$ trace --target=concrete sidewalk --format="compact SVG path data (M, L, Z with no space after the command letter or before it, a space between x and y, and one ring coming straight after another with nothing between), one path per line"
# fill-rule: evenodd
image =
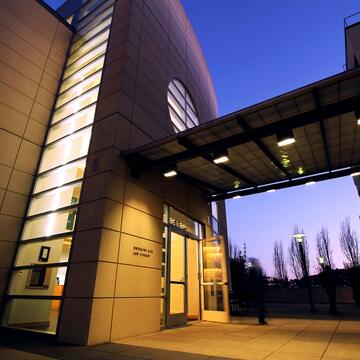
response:
M273 318L267 326L256 325L256 318L234 318L232 324L223 324L203 322L195 323L189 326L163 331L153 334L126 339L118 342L89 347L65 346L42 340L16 339L7 339L3 337L0 340L0 360L21 360L25 359L34 360L58 359L135 360L143 359L170 360L207 360L236 359L260 359L313 360L317 359L330 360L360 360L360 318L351 316L334 318L325 316L315 315L311 318Z

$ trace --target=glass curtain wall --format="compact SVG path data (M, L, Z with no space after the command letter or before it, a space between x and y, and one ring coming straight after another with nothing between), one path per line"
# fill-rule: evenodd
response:
M61 83L33 191L24 226L8 292L8 299L2 325L34 331L52 333L56 332L60 306L64 287L68 262L76 219L87 155L89 146L107 45L115 0L83 0L74 36Z

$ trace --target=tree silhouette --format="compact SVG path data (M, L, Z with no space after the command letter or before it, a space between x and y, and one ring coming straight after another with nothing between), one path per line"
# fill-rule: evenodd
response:
M289 264L293 274L298 280L304 278L309 272L309 249L307 240L305 235L302 240L303 255L304 259L302 258L301 249L294 236L291 239L289 249L288 247L289 260ZM304 233L303 229L300 230L299 226L294 226L293 235L300 234Z
M347 262L344 263L344 266L349 268L352 267L359 267L360 263L359 252L359 240L356 232L351 230L350 220L347 216L341 224L340 229L340 235L339 239L341 248Z
M328 266L333 269L333 261L332 254L330 236L329 238L328 230L326 226L322 226L321 230L317 233L316 239L317 255L318 259L323 257L324 262L324 266ZM318 266L318 270L321 271L323 270L321 266ZM318 260L316 263L319 264Z
M274 244L273 255L274 273L274 277L281 281L281 282L286 283L288 279L287 272L286 263L284 255L282 242L281 240L277 240Z

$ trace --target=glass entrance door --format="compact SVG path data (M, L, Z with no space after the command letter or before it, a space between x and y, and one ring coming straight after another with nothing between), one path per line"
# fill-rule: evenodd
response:
M202 259L202 276L201 289L203 302L202 315L203 320L223 322L229 322L229 311L228 288L227 260L223 237L218 236L214 238L202 241L201 245Z
M171 232L170 239L170 259L169 288L169 303L167 327L183 325L187 323L187 305L186 298L187 300L186 270L186 236L180 234L176 232Z

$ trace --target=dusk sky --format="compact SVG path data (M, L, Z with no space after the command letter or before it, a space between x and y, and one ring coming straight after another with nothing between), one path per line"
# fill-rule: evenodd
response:
M251 1L231 0L181 0L184 6L199 40L213 78L218 99L219 115L224 115L342 71L345 63L343 18L360 10L360 3L356 0L303 0L298 2L286 0L255 0ZM308 237L311 260L315 262L315 234L324 224L328 227L333 245L336 266L342 266L342 258L338 244L339 224L346 216L350 217L352 225L359 232L360 199L357 195L352 179L348 177L340 179L323 182L310 187L304 186L227 201L228 230L230 239L238 244L246 243L249 256L260 258L268 275L273 275L272 257L273 243L277 238L283 241L286 252L295 223L303 228ZM63 1L49 0L51 6L57 7Z

